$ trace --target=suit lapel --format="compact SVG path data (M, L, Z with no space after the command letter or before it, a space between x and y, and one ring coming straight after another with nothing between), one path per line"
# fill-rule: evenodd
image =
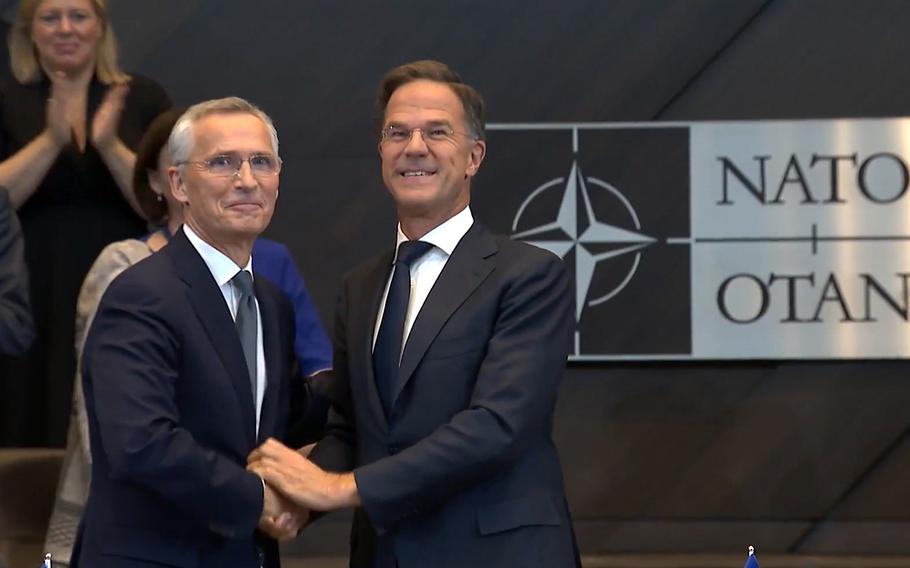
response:
M278 308L273 298L265 288L258 276L254 279L254 284L262 322L263 335L262 339L264 352L266 376L266 386L260 415L259 434L259 442L276 435L278 400L283 370L282 361L282 349L278 319Z
M191 305L220 358L238 398L245 433L251 446L255 445L255 411L250 384L241 344L229 311L225 303L223 296L205 262L186 237L181 228L171 239L168 245L162 251L171 256L179 276L188 286L187 292Z
M366 388L369 405L374 416L381 417L379 423L384 427L386 426L385 413L377 390L372 357L374 330L383 293L391 270L394 251L390 251L377 258L374 264L366 269L366 274L358 291L350 300L350 309L357 310L351 320L352 329L357 329L356 345L351 346L351 352L362 355L352 357L352 363L356 363L361 368L352 370L351 376L362 376L366 378Z
M420 361L448 319L490 274L495 265L491 257L497 252L498 248L493 238L488 232L475 222L456 247L434 285L422 307L410 331L403 353L400 367L398 383L393 396L393 405L411 377Z

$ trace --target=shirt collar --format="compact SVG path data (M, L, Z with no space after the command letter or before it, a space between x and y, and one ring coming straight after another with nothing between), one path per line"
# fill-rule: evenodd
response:
M248 270L252 275L252 254L245 267L241 268L234 261L205 241L196 233L192 229L189 225L184 224L183 229L188 239L200 255L204 261L219 287L223 286L228 282L241 270Z
M444 252L447 256L451 255L457 245L473 224L473 217L469 205L461 211L438 226L419 239L421 241L427 242ZM399 222L397 230L396 251L395 257L397 258L397 247L403 242L409 240L403 232Z

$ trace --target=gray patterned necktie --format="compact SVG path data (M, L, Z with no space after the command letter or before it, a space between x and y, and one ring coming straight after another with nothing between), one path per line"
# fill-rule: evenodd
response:
M240 339L250 378L254 404L256 400L257 386L257 322L255 296L251 272L242 269L231 280L240 295L235 321L235 325Z

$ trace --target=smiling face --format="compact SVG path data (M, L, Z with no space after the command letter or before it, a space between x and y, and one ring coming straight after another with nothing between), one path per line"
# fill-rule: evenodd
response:
M220 250L238 246L246 249L265 230L272 216L279 188L279 174L254 176L247 161L243 162L238 174L225 177L211 174L201 162L220 156L238 156L244 159L254 155L273 155L270 133L265 123L254 115L242 112L209 114L194 123L192 133L194 142L186 164L169 168L169 182L174 198L183 205L185 221L204 240Z
M379 148L381 157L383 181L395 200L400 220L411 218L433 219L437 225L452 217L468 205L470 198L470 180L477 173L485 152L485 142L470 135L465 121L465 112L460 99L446 84L427 80L416 80L397 87L386 106L383 128L384 132L398 132L397 136L384 136Z
M62 71L67 74L78 73L95 64L97 47L103 33L103 24L90 0L43 0L36 9L31 26L31 37L43 67L51 71Z

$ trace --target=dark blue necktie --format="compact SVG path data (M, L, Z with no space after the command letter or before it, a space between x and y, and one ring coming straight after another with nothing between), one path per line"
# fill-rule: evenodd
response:
M382 404L387 416L390 414L395 388L398 381L400 360L402 352L402 341L410 294L410 265L434 247L431 243L420 241L404 241L399 245L397 256L382 318L373 353L373 363L377 388Z

